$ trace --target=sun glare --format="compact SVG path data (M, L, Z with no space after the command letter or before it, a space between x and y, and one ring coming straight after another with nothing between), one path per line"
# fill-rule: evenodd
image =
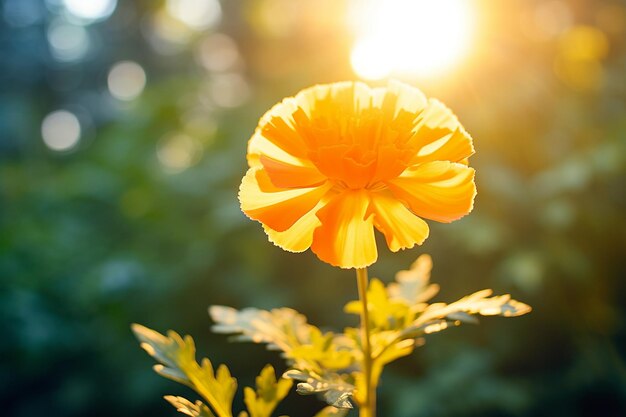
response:
M474 27L474 18L472 0L354 0L353 25L356 37L351 54L351 63L356 74L365 79L380 79L395 73L427 77L437 76L449 70L467 54L472 38Z

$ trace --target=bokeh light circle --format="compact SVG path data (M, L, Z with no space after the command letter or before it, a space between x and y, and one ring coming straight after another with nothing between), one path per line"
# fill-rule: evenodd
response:
M55 21L50 24L47 33L48 42L51 48L51 53L56 60L63 61L74 61L82 59L88 52L90 44L90 40L88 32L83 26L62 22Z
M41 134L44 142L47 147L55 151L63 151L70 150L78 144L81 133L81 127L78 118L71 112L64 110L57 110L47 115L44 119L41 126Z
M63 0L63 3L68 12L73 16L88 22L103 20L111 16L115 10L117 5L117 0Z
M169 14L194 29L201 30L216 26L220 22L222 15L222 11L221 6L218 0L167 0L166 4L166 8Z
M146 74L143 68L138 63L131 61L121 61L114 65L109 72L107 79L108 88L111 95L117 99L124 101L131 101L138 97L144 90L146 83Z

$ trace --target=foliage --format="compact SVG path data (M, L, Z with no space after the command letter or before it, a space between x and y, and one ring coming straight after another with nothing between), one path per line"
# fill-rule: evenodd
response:
M267 365L256 379L256 389L244 387L244 401L248 411L239 412L238 417L270 417L275 408L288 393L293 380L298 381L297 392L303 395L318 394L330 407L319 412L318 416L341 415L336 409L351 409L353 401L361 403L364 377L361 367L363 355L358 328L348 328L341 334L325 332L308 323L305 316L290 308L279 308L269 311L252 308L241 310L223 306L211 306L209 312L215 324L212 329L215 333L235 334L234 340L266 344L269 350L279 350L291 368L278 381L272 365ZM374 388L386 364L411 353L417 344L423 344L423 335L440 331L463 322L476 323L474 315L514 317L528 313L531 309L526 304L513 300L507 295L491 297L491 290L480 291L450 304L427 302L438 293L438 286L429 282L432 262L428 255L421 255L409 270L397 272L395 281L386 287L379 279L372 280L367 291L371 324L371 334ZM182 397L168 396L164 397L179 411L193 417L233 417L232 403L238 384L225 365L220 365L215 372L209 359L204 358L199 365L195 357L195 344L190 336L183 337L170 330L166 336L135 323L132 328L143 349L159 362L153 369L160 375L188 386L194 390L207 402L208 406L199 400L193 403ZM359 314L360 303L353 301L345 305L345 312Z
M213 331L237 335L234 340L268 344L269 349L281 351L291 369L283 376L299 381L297 391L301 394L321 394L326 403L339 408L352 408L351 399L361 402L358 388L363 384L361 343L359 329L347 328L343 334L325 333L307 322L304 316L291 309L282 308L269 311L250 308L239 311L229 307L213 306L208 310L214 322ZM428 255L421 255L409 270L397 272L395 281L386 287L380 280L372 279L367 291L370 316L374 387L379 379L384 366L395 360L412 353L415 346L423 344L423 336L464 323L477 323L476 315L513 317L525 314L531 310L528 305L511 299L510 295L492 296L492 290L482 290L450 304L442 303L427 304L438 292L439 286L429 283L432 261ZM352 301L345 305L345 312L360 314L360 302Z
M177 332L169 331L166 336L138 324L133 324L132 329L136 336L140 340L142 348L159 362L153 369L160 375L188 386L194 390L207 402L208 406L200 401L193 403L182 397L168 396L164 397L180 412L194 417L233 417L232 406L233 400L237 387L237 380L231 376L227 365L220 365L215 372L209 359L203 358L200 365L195 358L195 345L191 337L186 335L183 339ZM274 370L271 365L267 365L256 379L256 389L249 387L244 387L244 399L248 412L243 411L237 416L241 417L270 417L277 405L287 394L292 384L290 380L280 378L277 382Z
M132 329L139 341L142 348L158 362L153 369L162 376L188 386L197 392L208 403L206 404L199 400L192 402L183 397L168 395L163 397L181 413L193 417L233 417L232 405L238 382L231 375L226 365L220 365L215 373L209 358L202 359L200 365L195 358L195 345L191 336L182 337L174 331L169 331L166 336L138 324L133 324ZM244 401L247 411L241 411L237 417L270 417L278 405L287 395L292 385L292 380L284 378L277 378L274 369L271 365L266 365L256 378L255 387L244 387ZM318 412L314 417L343 417L346 412L330 405ZM294 374L293 379L300 378Z

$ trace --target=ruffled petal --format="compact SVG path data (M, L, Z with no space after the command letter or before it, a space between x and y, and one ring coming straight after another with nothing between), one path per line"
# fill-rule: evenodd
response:
M335 266L343 268L363 268L375 262L377 258L377 251L373 225L374 217L369 211L369 205L370 201L368 192L363 190L346 191L336 196L317 212L317 216L321 222L320 226L315 229L311 249L321 260Z
M371 209L375 215L374 220L376 228L384 234L389 248L394 252L403 249L411 248L415 245L421 245L429 235L429 228L425 221L414 214L404 205L399 201L389 192L372 193L371 200Z
M319 202L314 208L299 219L288 229L282 232L274 231L264 224L264 229L270 241L281 248L290 252L302 252L308 249L312 245L314 231L321 223L316 214L319 209L324 206L325 202Z
M306 159L307 149L302 137L295 127L297 123L293 121L296 114L303 112L294 98L286 98L281 102L272 107L260 120L257 128L255 134L259 134L285 152L297 158L301 158Z
M303 159L293 156L263 136L257 131L252 137L248 143L247 156L247 160L250 167L261 166L260 157L265 156L290 164L303 164Z
M329 181L315 187L291 189L284 189L277 187L273 184L265 171L257 166L249 169L243 179L240 187L239 196L242 211L251 218L261 222L272 229L280 232L288 229L299 219L311 210L330 189L332 185Z
M436 161L419 165L406 170L400 177L386 182L388 187L396 197L404 201L415 214L421 217L442 222L451 222L467 214L472 210L474 198L476 194L476 187L474 181L474 169L461 164L442 161Z
M443 161L460 162L473 154L474 150L471 136L464 130L451 110L438 100L430 99L426 108L419 116L413 135L410 141L417 152L409 164L413 165L433 161Z
M298 188L315 186L320 184L328 179L317 170L312 164L302 165L291 164L263 155L259 159L271 181L276 186L282 188Z
M386 115L394 117L403 112L411 113L417 116L426 108L428 101L424 94L418 89L407 84L394 80L390 80L385 90L385 94L382 99L381 108ZM379 95L374 92L373 96L379 99Z

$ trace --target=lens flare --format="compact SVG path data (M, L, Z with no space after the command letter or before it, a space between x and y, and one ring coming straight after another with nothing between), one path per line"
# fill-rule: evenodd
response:
M450 69L466 55L472 40L474 28L474 14L471 0L439 0L435 1L417 0L355 0L353 17L356 16L353 22L356 39L351 55L352 66L357 75L366 79L381 79L393 73L400 73L426 77L439 75Z

